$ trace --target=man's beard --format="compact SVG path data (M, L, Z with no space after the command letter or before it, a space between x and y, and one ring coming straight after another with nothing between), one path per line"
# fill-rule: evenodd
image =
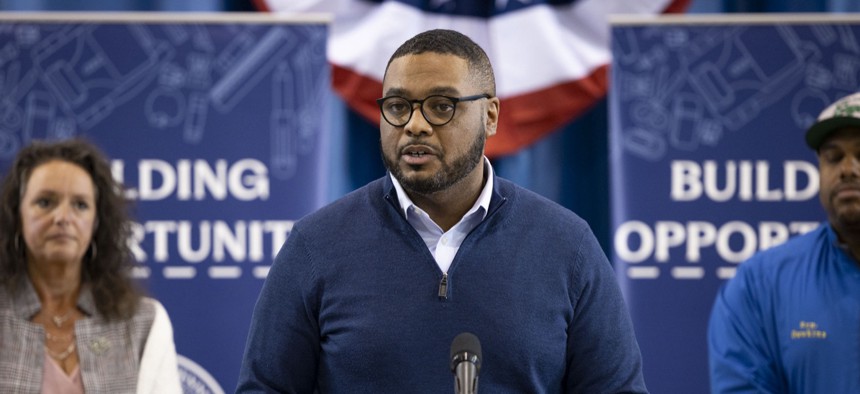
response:
M830 216L831 221L836 226L837 226L844 231L855 233L860 233L860 210L854 209L834 209L834 212Z
M483 153L486 139L486 135L481 132L468 151L462 156L456 159L453 163L449 164L445 162L445 157L440 155L438 158L441 164L442 168L430 178L418 179L406 178L398 164L399 152L396 152L398 156L391 160L386 156L384 150L382 154L385 166L392 174L406 191L412 192L423 195L427 195L445 190L463 179L473 170L483 158Z

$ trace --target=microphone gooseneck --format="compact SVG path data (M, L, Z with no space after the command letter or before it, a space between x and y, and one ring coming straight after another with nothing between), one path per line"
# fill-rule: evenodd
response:
M480 342L474 334L467 332L463 332L455 337L451 345L450 358L451 361L450 366L451 370L455 375L455 393L460 394L477 394L478 374L480 370L482 354Z

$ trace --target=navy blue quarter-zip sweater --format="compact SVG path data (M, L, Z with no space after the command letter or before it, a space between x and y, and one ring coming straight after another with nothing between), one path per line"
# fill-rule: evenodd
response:
M465 238L445 278L420 236L403 217L391 180L386 175L297 222L272 267L256 305L237 392L270 391L300 393L453 393L453 375L449 369L449 350L454 336L468 330L480 339L484 355L479 376L480 393L599 393L646 392L641 370L641 357L628 313L612 269L588 225L575 214L548 200L497 176L487 217Z

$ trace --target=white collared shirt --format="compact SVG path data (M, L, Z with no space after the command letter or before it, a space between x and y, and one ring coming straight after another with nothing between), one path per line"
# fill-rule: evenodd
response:
M493 188L493 170L488 159L483 157L487 175L487 180L476 202L455 225L445 232L435 223L425 211L415 205L403 189L399 182L390 174L393 183L402 209L408 222L413 226L422 238L443 273L447 272L461 244L466 237L487 215Z

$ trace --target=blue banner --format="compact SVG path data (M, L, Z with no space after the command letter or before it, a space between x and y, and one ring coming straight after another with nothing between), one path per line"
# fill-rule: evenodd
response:
M858 91L860 74L860 20L838 22L778 17L746 18L650 20L620 20L612 27L613 55L610 101L613 262L628 303L643 354L646 383L654 393L700 393L709 392L706 341L707 321L718 286L734 275L736 266L755 253L817 227L826 217L818 201L818 176L816 155L805 145L804 134L822 109L840 97Z
M32 20L8 15L0 24L0 166L5 172L18 149L35 139L60 139L83 135L96 143L111 157L114 176L123 181L134 204L135 232L130 243L139 265L135 272L150 293L164 304L173 322L185 392L206 393L233 392L236 382L253 307L273 257L290 232L294 221L325 203L326 165L326 99L329 89L329 71L325 57L328 29L325 21L292 21L271 16L206 18L162 14L159 18L62 16L38 14Z

